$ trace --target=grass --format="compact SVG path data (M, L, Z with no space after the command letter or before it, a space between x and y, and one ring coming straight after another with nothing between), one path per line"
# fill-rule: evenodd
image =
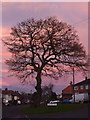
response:
M57 107L53 106L51 106L41 105L41 106L37 108L31 107L25 107L21 109L22 112L26 114L43 114L52 113L65 112L75 111L75 110L79 109L85 105L82 104L58 104L58 106Z

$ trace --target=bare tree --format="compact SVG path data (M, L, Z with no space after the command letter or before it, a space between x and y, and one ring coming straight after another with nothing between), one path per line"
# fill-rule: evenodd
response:
M47 85L49 86L43 86L42 91L42 99L41 99L43 103L51 102L49 101L51 100L56 100L57 99L57 95L56 94L53 90L54 85L52 84Z
M64 72L66 72L73 66L80 69L85 69L85 61L84 59L85 55L85 51L81 43L79 43L79 38L76 32L72 26L60 21L56 18L54 17L50 17L50 18L43 20L44 19L37 20L33 19L29 19L18 24L12 28L11 27L12 32L10 33L11 35L11 37L5 40L4 41L7 47L9 52L12 53L12 58L8 60L6 60L6 64L8 65L10 70L19 78L20 78L22 82L25 82L28 77L31 76L36 75L36 81L37 83L35 88L37 91L37 106L41 105L40 104L41 95L42 91L41 86L41 81L42 83L41 76L43 75L52 77L55 79L59 79Z

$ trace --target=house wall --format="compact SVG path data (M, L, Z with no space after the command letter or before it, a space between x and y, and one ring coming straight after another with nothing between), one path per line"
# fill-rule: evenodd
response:
M82 94L87 93L89 102L90 100L90 93L88 92L90 89L90 84L88 84L88 88L87 90L86 87L87 84L82 84L84 85L76 85L78 86L78 90L74 90L76 95L77 92L79 95ZM81 89L81 86L83 86L83 89ZM85 95L84 98L85 100Z
M63 90L62 91L62 98L65 99L71 99L73 93L73 89L72 82L70 82L70 85Z
M80 95L78 96L83 95L85 96L87 93L87 96L89 99L90 102L90 81L86 81L87 79L83 81L74 85L74 89L73 90L73 86L71 81L70 85L63 90L62 91L62 98L65 99L72 99L72 95L74 95L74 93ZM89 85L88 86L88 87L85 86ZM77 88L78 86L78 90ZM89 79L88 78L88 80L89 80ZM85 100L85 97L84 98Z
M10 95L3 95L3 99L4 98L9 101L13 100L12 99L12 96Z
M90 85L88 83L88 89L86 89L86 84L82 85L77 85L78 89L76 90L74 89L75 93L83 93L88 91L89 89L90 91ZM81 89L81 86L83 86L83 89ZM75 88L77 86L73 87Z
M63 90L63 94L73 94L73 87L74 86L70 85L68 87Z

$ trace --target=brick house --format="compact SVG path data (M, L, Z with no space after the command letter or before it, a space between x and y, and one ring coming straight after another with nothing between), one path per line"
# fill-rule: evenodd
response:
M87 76L86 79L82 81L77 83L73 86L71 81L70 84L70 85L66 87L66 88L62 90L62 98L65 99L71 99L72 98L72 94L73 96L75 92L75 95L79 95L78 96L82 94L83 94L84 98L84 100L87 96L89 101L90 101L90 79L87 79ZM74 89L73 90L73 88L74 88Z
M70 85L66 87L66 88L62 90L62 99L71 99L73 94L73 86L71 81L70 84Z

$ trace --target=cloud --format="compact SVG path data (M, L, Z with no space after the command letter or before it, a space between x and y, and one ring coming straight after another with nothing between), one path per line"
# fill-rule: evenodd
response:
M0 72L7 73L8 71L8 69L2 69L4 70L0 70Z
M69 24L73 25L78 32L79 38L80 36L80 41L82 42L86 49L87 49L88 35L88 31L87 29L88 25L87 21L83 22L80 22L83 20L88 18L88 3L84 2L86 3L79 2L77 3L67 2L69 3L59 2L48 2L42 3L24 2L24 4L22 0L22 2L7 2L3 3L2 16L3 28L2 26L3 37L5 37L9 36L10 30L11 27L17 24L17 23L27 19L28 18L32 18L32 17L36 19L45 18L46 18L49 16L57 16L58 18L59 19L64 21L68 23ZM2 84L4 85L8 85L12 86L12 90L16 85L16 88L14 89L19 89L20 86L20 90L24 89L25 90L27 89L27 85L26 88L22 86L19 82L17 78L13 77L9 78L7 76L7 68L4 64L5 59L9 58L11 56L8 52L5 46L2 45L2 54L3 70L3 74L2 78L4 83ZM43 79L42 84L47 85L50 83L53 83L55 86L55 90L59 92L65 86L67 86L72 80L72 74L71 76L66 79L67 78L63 78L59 81L56 81L49 78L50 79ZM75 81L76 82L83 80L83 79L82 75L78 73L76 76ZM75 24L78 23L77 25ZM63 87L61 87L62 85ZM29 89L29 86L28 87Z
M86 51L86 54L88 54L88 25L85 24L87 28L86 30L84 27L84 23L82 27L77 27L77 32L79 36L80 40L80 41L84 47Z
M64 3L65 2L50 2L52 3L48 2L44 2L46 3L40 2L28 2L30 3L26 2L18 2L20 3L16 2L15 3L9 2L11 3L3 3L2 17L3 19L3 25L8 25L6 24L13 25L14 23L18 23L18 22L26 19L31 17L38 18L42 17L44 18L48 16L59 16L57 17L67 22L72 22L74 23L80 20L85 19L86 16L87 18L88 10L88 3L84 3L80 2L81 3L77 2L79 3L68 2ZM6 21L8 22L5 22Z
M50 9L51 8L55 8L55 5L50 7L51 6L47 3L43 3L45 4L36 2L34 3L32 2L28 4L27 2L19 4L18 5L18 9L22 11L27 11L31 12L29 11L34 12L42 11L46 10L46 8Z
M81 17L82 14L82 16L88 14L88 2L83 2L85 3L81 2L64 2L66 3L61 3L62 5L61 4L62 9L66 11L66 12L70 12L70 15L72 12L72 16L76 15L77 14L78 15L79 13ZM68 15L69 15L69 14L68 13Z
M24 2L19 2L21 3L15 2L6 3L3 3L3 17L2 15L3 21L3 36L9 36L10 31L10 27L17 24L17 23L22 21L28 18L33 18L31 17L38 18L45 18L49 16L57 16L59 19L64 21L74 26L77 31L78 31L80 37L81 43L82 41L85 46L86 49L87 44L83 41L88 41L88 34L87 36L88 31L87 27L88 21L81 22L84 20L88 18L88 3L86 2L57 2L52 3L48 2L42 3L44 2L28 2L30 3Z
M5 37L9 37L10 35L10 29L7 27L2 27L2 38ZM1 36L0 35L0 37L1 37Z
M8 82L0 81L0 86L9 86L9 83Z
M1 0L4 2L81 2L79 1L84 2L88 2L88 0L32 0L34 1L30 0L12 0L14 1L10 0Z

